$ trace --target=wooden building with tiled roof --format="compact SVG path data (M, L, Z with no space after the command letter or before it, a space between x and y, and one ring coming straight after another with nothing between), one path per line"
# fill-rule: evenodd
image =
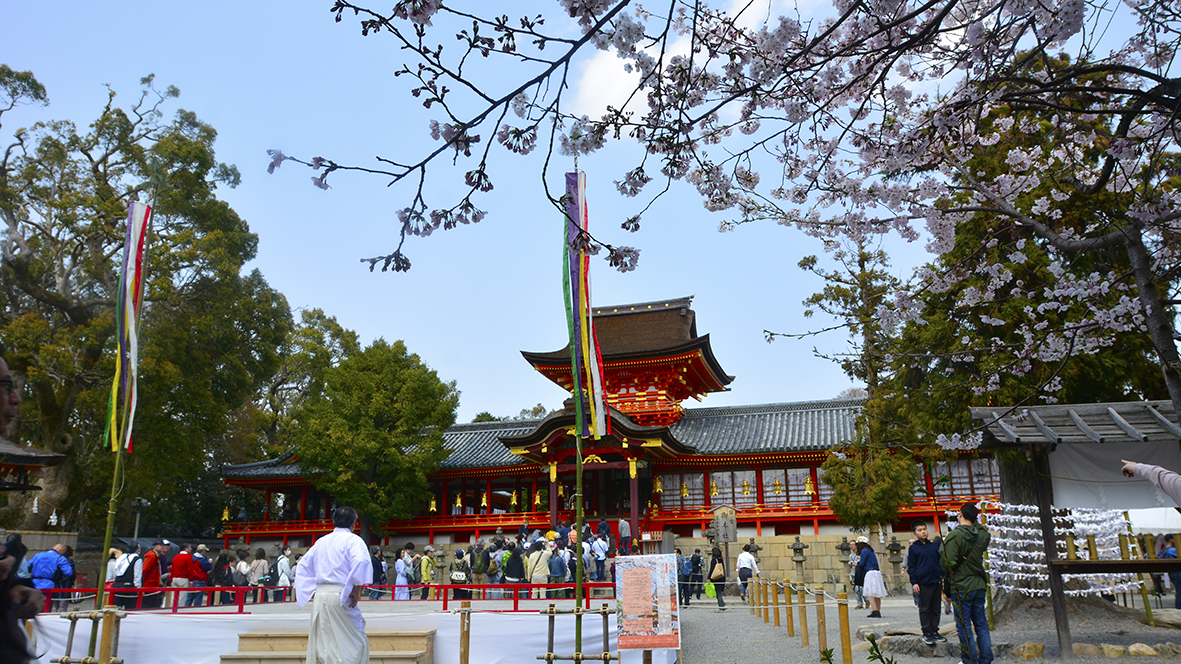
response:
M712 351L708 335L698 336L690 297L594 309L613 433L609 438L583 442L585 510L589 518L629 519L633 534L654 541L667 531L683 537L699 537L712 518L711 508L725 504L738 508L740 536L819 534L826 528L840 528L827 504L828 490L816 473L828 449L852 436L861 398L731 407L685 408L682 402L726 389L735 378L726 374ZM465 542L499 528L514 533L521 523L544 524L571 517L575 467L572 401L567 407L540 419L454 425L445 432L445 445L452 453L431 477L432 494L415 517L381 526L389 541ZM272 460L222 467L225 483L285 495L279 519L266 514L262 521L227 523L224 538L297 540L309 545L316 535L330 531L331 499L308 482L294 450ZM951 477L951 484L937 486L925 472L923 485L916 488L916 507L903 512L936 520L948 503L999 493L999 477L991 459L965 459L934 471ZM572 389L569 348L545 353L521 353L542 375L568 390Z

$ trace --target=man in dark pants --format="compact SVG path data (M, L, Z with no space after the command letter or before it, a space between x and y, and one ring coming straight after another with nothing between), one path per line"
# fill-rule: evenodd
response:
M977 524L979 511L975 504L967 503L960 510L957 527L951 531L940 547L940 562L951 589L951 599L956 611L956 625L961 647L961 661L967 664L992 664L994 657L985 606L985 600L988 581L982 558L990 543L990 533Z
M943 575L939 559L939 541L930 541L927 524L920 519L912 522L912 528L915 538L907 552L907 568L913 592L917 598L920 624L925 644L932 646L938 641L947 641L939 632L942 580Z
M696 599L700 600L703 587L703 561L700 548L694 550L694 554L690 558L692 565L692 573L690 577L690 592L696 596Z

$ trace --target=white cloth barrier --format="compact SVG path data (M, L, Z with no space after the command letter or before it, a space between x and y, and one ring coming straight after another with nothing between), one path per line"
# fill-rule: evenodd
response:
M220 664L221 655L238 652L238 633L281 630L308 630L310 616L304 612L296 614L229 614L225 616L131 613L122 622L118 656L132 664L146 662L154 664ZM471 664L518 664L546 653L548 617L536 614L474 613L471 623ZM366 614L366 632L435 629L434 660L436 664L453 664L459 661L459 616L450 612L416 615ZM36 664L45 664L64 655L69 621L50 615L42 615L36 621L37 655ZM562 654L573 653L574 616L562 615L556 617L555 650ZM595 653L601 648L601 619L597 614L583 617L584 652ZM80 621L74 637L72 657L85 656L89 641L90 621ZM655 650L652 661L659 664L674 664L676 651ZM642 660L641 651L624 651L622 662L639 664ZM616 618L609 620L612 648L616 646Z

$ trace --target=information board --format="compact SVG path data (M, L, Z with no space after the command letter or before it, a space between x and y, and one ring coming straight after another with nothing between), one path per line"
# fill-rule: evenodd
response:
M680 649L680 643L676 559L674 554L621 557L615 558L618 631L618 648L623 650Z
M728 505L716 508L712 524L715 530L715 542L724 543L733 542L737 542L737 527L736 510Z

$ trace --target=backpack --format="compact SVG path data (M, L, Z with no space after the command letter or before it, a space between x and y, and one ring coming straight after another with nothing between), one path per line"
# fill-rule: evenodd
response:
M681 574L685 576L691 576L693 573L693 563L691 559L685 559L682 568Z
M489 561L487 569L487 574L491 576L499 575L500 569L499 561L501 557L499 553L494 553L489 557Z
M485 560L483 551L472 551L472 570L473 574L485 574L487 571L487 566Z
M560 555L552 555L549 561L549 572L550 576L565 578L567 571L567 566L564 558Z
M237 565L233 565L232 568L232 581L235 586L248 586L248 581L247 576L240 571Z
M695 553L690 557L691 564L692 562L691 574L702 574L702 566L703 562L701 556Z
M407 567L407 572L406 576L410 584L415 584L421 583L421 562L417 564L411 562Z
M453 561L450 565L450 580L454 583L461 584L468 583L468 567L467 562L461 559Z
M277 584L279 580L278 563L278 558L277 558L271 562L269 573L269 581Z

